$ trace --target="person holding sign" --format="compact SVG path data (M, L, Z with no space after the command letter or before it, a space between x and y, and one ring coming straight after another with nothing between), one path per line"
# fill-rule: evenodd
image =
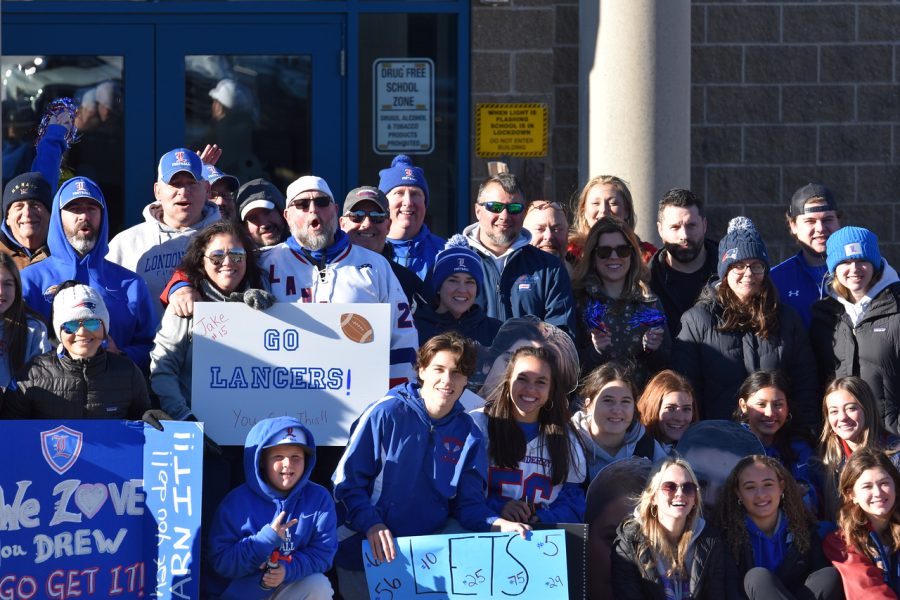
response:
M110 315L100 294L92 288L74 281L68 281L60 285L52 304L52 319L54 330L61 343L58 348L37 356L31 360L17 376L18 389L9 395L2 413L4 418L21 419L123 419L140 420L145 411L151 406L143 374L130 358L105 349L110 319Z
M431 535L446 530L451 513L467 529L478 531L496 530L520 533L524 538L530 527L500 517L485 504L485 455L482 434L470 415L466 413L459 399L475 367L476 353L474 342L455 332L446 332L431 338L417 353L418 382L394 387L381 399L371 404L354 424L346 450L333 476L335 499L337 503L340 542L336 561L341 592L345 598L365 598L368 592L363 569L362 540L368 540L372 550L371 561L391 561L396 557L395 536Z
M245 443L244 462L246 482L228 494L217 509L209 535L210 562L214 571L208 590L212 596L223 600L286 599L300 598L310 600L331 599L334 593L324 573L330 569L337 546L335 508L327 489L308 480L316 462L316 448L312 433L293 417L262 419L250 430Z
M252 255L253 243L244 229L232 220L228 219L214 222L191 239L179 269L186 277L192 287L199 291L203 301L218 302L243 302L255 309L266 309L274 303L274 297L266 290L267 286L263 275ZM175 420L197 420L191 412L192 358L192 333L194 326L193 317L183 318L176 315L174 305L168 305L151 352L150 386L160 399L160 407Z
M523 523L582 523L585 509L585 496L582 484L587 476L583 447L570 421L566 389L560 384L556 359L549 349L523 345L515 351L508 365L502 382L490 395L484 408L471 413L487 439L490 464L488 480L488 505L507 520Z
M735 597L733 593L726 594L725 569L725 544L718 534L707 525L701 515L701 501L698 481L689 464L680 458L668 458L657 465L640 496L634 517L624 522L618 529L612 556L612 580L614 596L617 600L642 600L648 598L689 598L695 600L717 600Z

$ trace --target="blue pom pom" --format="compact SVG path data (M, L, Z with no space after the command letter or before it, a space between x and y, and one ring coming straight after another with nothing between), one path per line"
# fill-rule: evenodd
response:
M588 329L595 329L604 332L608 332L608 328L605 322L607 310L607 305L598 300L594 300L586 306L584 313L584 319Z
M395 157L392 161L391 166L392 168L397 166L408 167L412 167L413 165L412 159L406 155L400 154Z
M628 322L629 330L632 330L643 325L649 328L663 327L666 323L666 318L664 312L648 307L639 307L632 315Z
M75 123L75 118L77 107L72 99L67 97L55 99L48 104L37 130L37 135L35 141L35 148L43 137L49 124L50 118L64 113L68 113L71 125L64 139L68 147L80 140Z
M469 249L470 247L468 241L463 234L455 234L447 240L444 249L457 248L462 248Z

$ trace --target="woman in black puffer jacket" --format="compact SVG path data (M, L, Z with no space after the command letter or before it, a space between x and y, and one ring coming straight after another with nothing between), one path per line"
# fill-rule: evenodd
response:
M730 222L728 232L719 245L719 281L706 288L697 303L682 316L682 326L674 345L672 364L674 369L689 379L695 391L702 419L730 419L737 400L737 392L745 378L757 370L779 370L789 375L790 385L787 391L798 425L816 433L820 431L820 408L819 381L807 333L799 316L792 307L782 304L769 275L768 255L764 243L750 220L744 217L737 217Z
M834 377L859 376L872 388L884 428L891 434L900 434L900 331L900 280L896 271L880 255L877 237L871 231L857 227L844 227L830 236L827 243L827 265L832 277L832 297L816 302L813 306L811 337L820 372L828 379Z
M634 518L626 521L620 526L613 547L611 575L614 597L618 600L663 600L667 598L690 598L694 600L718 600L734 598L737 592L725 582L725 545L717 533L705 523L701 515L701 500L698 482L690 466L684 460L670 458L661 462L652 474L640 497Z

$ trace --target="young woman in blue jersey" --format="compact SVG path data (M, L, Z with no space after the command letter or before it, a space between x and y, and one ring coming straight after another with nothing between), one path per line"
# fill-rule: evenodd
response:
M502 382L488 398L485 407L471 413L488 441L488 505L505 519L522 523L579 523L583 521L585 497L582 485L586 475L584 456L581 445L570 423L566 390L561 388L555 356L548 349L525 346L515 351L508 365Z
M729 475L722 498L718 506L719 525L730 552L730 560L726 562L727 581L739 586L749 600L839 597L841 587L839 575L825 558L814 517L805 509L801 492L792 476L778 460L768 456L752 455L741 459Z
M820 458L824 466L823 513L830 521L836 514L840 502L838 482L843 467L854 452L862 448L885 450L894 465L900 467L900 455L897 451L900 440L884 431L874 395L869 385L859 377L851 376L836 379L826 388L822 405L824 427L820 439Z
M756 371L745 379L738 392L739 398L735 416L762 442L766 455L781 461L799 483L808 508L818 515L821 484L821 474L815 465L815 455L811 441L806 439L803 431L794 429L787 393L790 388L786 378L780 371Z

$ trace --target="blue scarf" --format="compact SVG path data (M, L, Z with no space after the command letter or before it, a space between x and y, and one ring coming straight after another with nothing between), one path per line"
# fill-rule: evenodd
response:
M326 265L330 263L346 249L349 245L349 239L345 232L339 229L335 233L333 245L328 246L323 250L313 250L302 247L298 241L293 236L289 236L286 241L289 248L307 258L322 270Z
M896 554L893 554L884 546L876 532L870 530L869 538L877 551L878 555L873 557L874 564L882 570L884 583L889 586L900 597L900 561L897 560Z

